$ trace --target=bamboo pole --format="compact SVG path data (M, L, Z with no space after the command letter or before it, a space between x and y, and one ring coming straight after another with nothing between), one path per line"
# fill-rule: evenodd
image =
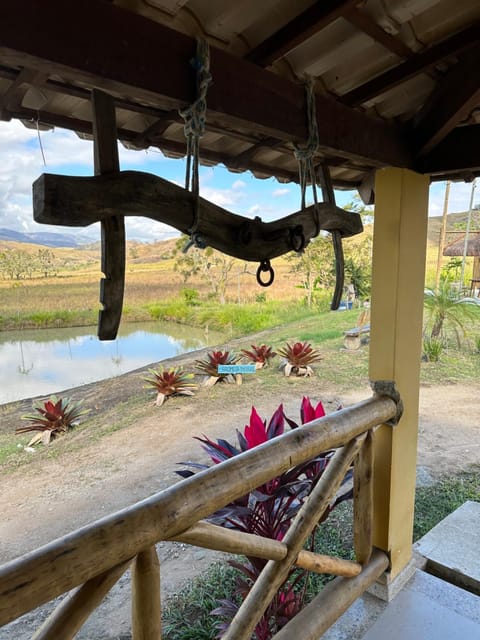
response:
M354 545L356 558L357 562L363 565L368 563L371 555L373 542L373 432L369 431L355 463L354 472L354 499L353 503L354 513Z
M285 559L279 562L269 561L252 587L230 624L223 638L225 640L250 640L256 626L275 594L286 579L295 559L308 536L321 518L331 499L338 489L348 469L358 452L364 436L360 436L346 445L335 453L324 473L307 500L300 509L285 536L284 541L289 550Z
M132 640L161 640L161 616L160 593L160 566L155 547L153 546L137 554L132 573Z
M293 466L309 460L326 450L335 448L373 427L390 419L396 414L396 403L389 397L376 395L369 399L310 423L202 472L142 501L80 529L0 567L0 626L8 622L137 554L140 550L183 531L193 524Z
M205 522L199 522L182 533L169 539L205 548L212 549L234 554L239 554L276 561L283 560L288 552L288 547L283 543L279 541L222 527ZM362 568L359 563L301 550L295 561L295 565L300 568L317 573L329 573L333 575L350 576L358 575Z
M128 560L91 579L73 592L65 597L37 631L31 640L71 640L76 634L90 615L100 604L109 591L128 568L132 560Z
M272 640L290 640L294 638L301 638L301 640L318 640L361 594L382 575L389 565L388 556L383 552L375 549L369 562L358 576L353 578L337 578L325 586L321 593L274 636Z

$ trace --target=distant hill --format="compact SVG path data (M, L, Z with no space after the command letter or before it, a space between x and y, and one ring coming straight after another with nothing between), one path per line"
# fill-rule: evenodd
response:
M442 216L436 216L434 217L429 217L428 222L428 236L427 236L429 244L438 245L442 226ZM456 213L450 213L447 217L447 231L451 231L455 229L455 225L468 222L467 221L468 212L460 212ZM479 211L473 211L472 221L477 221L479 217ZM447 243L453 239L452 237L447 234Z
M12 230L5 228L0 228L0 240L42 245L42 246L57 247L77 248L81 246L92 242L90 238L80 233L77 235L52 232L36 232L26 233Z

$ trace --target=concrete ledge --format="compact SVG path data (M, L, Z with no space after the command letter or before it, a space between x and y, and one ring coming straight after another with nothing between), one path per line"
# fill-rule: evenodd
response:
M406 567L392 580L391 580L388 572L383 574L367 591L374 596L386 602L390 602L403 588L407 582L411 579L415 572L417 564L413 558Z
M448 516L431 530L414 545L414 551L425 559L424 570L462 588L466 589L480 596L480 503L469 501Z

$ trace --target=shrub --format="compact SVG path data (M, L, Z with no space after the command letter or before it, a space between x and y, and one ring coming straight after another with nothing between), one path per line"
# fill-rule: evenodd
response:
M279 349L278 354L284 357L286 361L285 366L285 375L288 376L292 373L299 375L311 376L313 372L310 366L311 364L320 360L321 356L317 349L312 348L310 343L306 342L297 342L292 345L287 343L286 347Z
M325 471L333 455L333 451L328 451L307 462L296 466L276 477L212 515L210 520L219 525L241 531L281 541L284 537L300 508ZM253 406L249 422L242 433L237 431L238 447L223 439L214 441L205 436L197 437L214 464L222 462L284 433L286 422L291 429L299 428L298 424L285 416L281 404L268 422L262 419ZM268 640L288 622L303 607L307 591L308 573L298 569L292 569L265 612L255 630L256 640ZM263 559L248 556L246 561L229 563L238 570L234 592L231 598L222 599L212 613L223 619L218 625L220 638L238 609L238 602L245 598L267 562ZM301 424L325 416L325 411L320 401L315 408L308 397L304 396L301 407ZM337 505L353 496L350 483L353 471L349 471L338 493L323 515L321 523ZM178 463L199 471L209 466L191 462L183 462ZM183 469L177 473L183 477L190 477L195 471ZM315 542L316 528L310 540L313 549Z
M428 338L423 340L423 349L424 359L429 362L438 362L441 354L444 348L444 344L441 340L434 338Z
M30 424L16 429L17 434L33 431L41 432L33 437L27 446L31 446L39 442L48 445L51 440L72 429L76 426L78 418L89 411L81 408L82 401L74 402L68 398L58 398L52 395L48 400L33 407L37 413L21 417Z
M164 403L165 399L177 395L186 395L190 396L194 395L193 391L197 389L197 385L191 381L193 378L193 374L185 373L181 368L164 370L162 367L157 370L153 369L149 369L150 377L143 378L149 385L154 387L157 391L157 397L154 405L160 406Z
M271 349L273 348L264 344L259 346L251 344L251 351L242 349L242 353L247 359L255 363L259 367L266 366L270 363L268 362L278 354Z

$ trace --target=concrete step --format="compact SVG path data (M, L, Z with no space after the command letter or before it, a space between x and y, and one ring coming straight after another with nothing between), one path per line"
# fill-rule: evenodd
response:
M367 593L354 603L346 613L323 635L321 640L480 640L480 597L459 588L421 570L417 570L398 595L388 604Z
M423 561L420 565L423 569L451 583L480 595L480 503L469 501L448 516L432 529L414 545L414 551Z

